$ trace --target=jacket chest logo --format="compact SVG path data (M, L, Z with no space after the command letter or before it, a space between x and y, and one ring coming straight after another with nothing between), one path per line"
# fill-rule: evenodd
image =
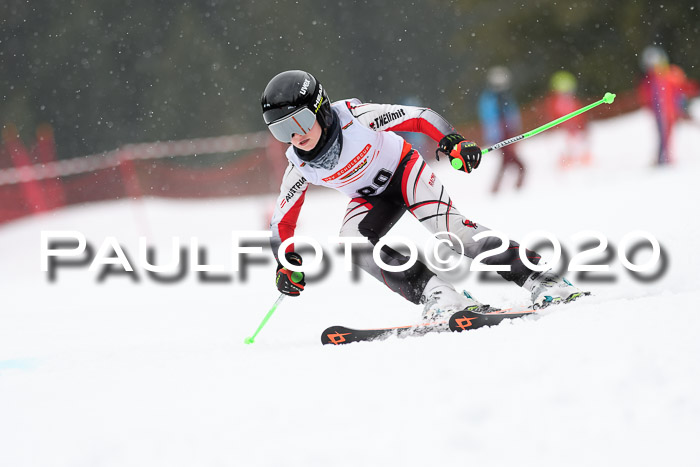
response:
M371 144L367 144L360 153L359 153L346 165L341 169L332 175L322 179L325 182L330 182L339 178L346 174L355 168L355 167L362 159L366 157L372 147ZM363 167L365 164L362 164Z

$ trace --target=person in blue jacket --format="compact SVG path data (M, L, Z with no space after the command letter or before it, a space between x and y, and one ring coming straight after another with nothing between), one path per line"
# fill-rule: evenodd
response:
M484 142L489 145L516 136L521 133L522 128L519 108L511 90L512 84L511 74L507 68L502 66L497 66L490 69L487 74L487 87L481 95L479 101L479 116L483 130ZM525 166L518 156L514 144L500 149L503 156L502 163L492 188L493 193L498 192L504 175L510 166L517 168L518 172L516 187L521 188L524 180L525 172Z

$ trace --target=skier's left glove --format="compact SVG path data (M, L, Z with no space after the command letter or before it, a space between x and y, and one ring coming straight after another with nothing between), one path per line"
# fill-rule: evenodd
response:
M278 263L276 278L276 286L281 293L291 296L299 296L305 285L305 278L303 272L295 272L286 268L280 263ZM291 264L297 266L301 266L302 262L301 256L298 253L290 252L285 254L286 260Z
M438 157L438 151L448 155L451 164L453 168L469 173L480 165L481 157L481 150L475 142L466 141L464 137L456 133L444 136L440 141L436 153L436 157Z

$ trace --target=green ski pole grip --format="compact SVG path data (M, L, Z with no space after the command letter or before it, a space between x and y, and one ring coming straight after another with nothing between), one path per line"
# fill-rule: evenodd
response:
M297 271L293 271L295 272L292 272L291 277L292 282L297 283L298 283L304 278L303 273Z
M606 104L611 104L613 103L616 96L616 94L610 93L609 92L604 95L603 99Z

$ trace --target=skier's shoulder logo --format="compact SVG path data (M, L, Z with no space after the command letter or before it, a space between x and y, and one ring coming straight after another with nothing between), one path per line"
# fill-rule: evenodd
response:
M390 111L383 114L375 118L373 122L370 122L370 128L375 129L379 128L405 116L406 114L403 108L399 107L396 111Z

